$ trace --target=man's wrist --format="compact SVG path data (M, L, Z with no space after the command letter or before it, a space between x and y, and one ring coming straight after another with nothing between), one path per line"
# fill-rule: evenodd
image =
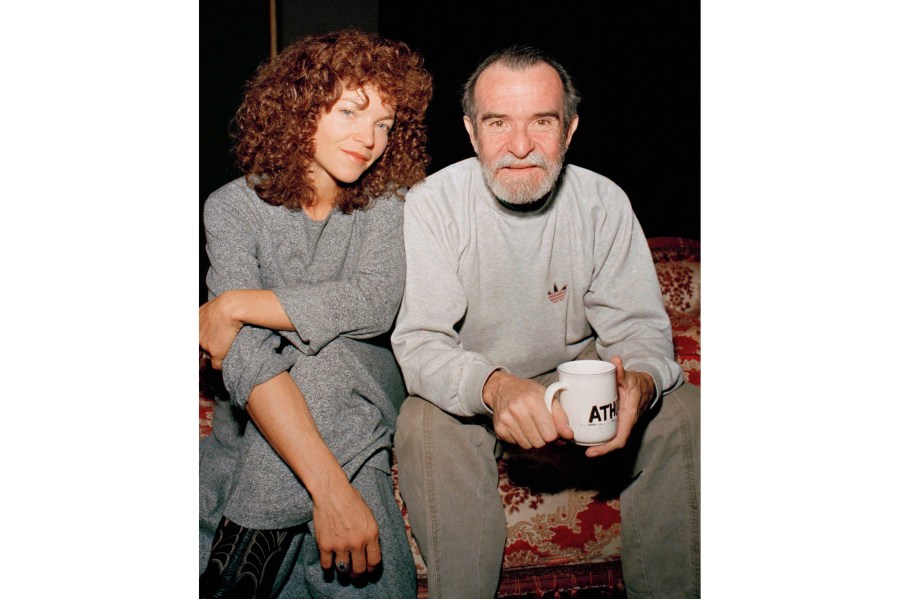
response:
M482 389L482 401L489 409L493 410L493 403L497 388L499 385L498 375L502 375L502 371L499 369L494 369L488 376Z
M641 389L640 409L640 413L643 413L653 402L657 395L655 380L650 373L643 371L634 371L634 374L639 375L641 379L639 386L640 391Z
M504 381L509 377L513 377L506 368L499 366L489 372L482 387L482 391L481 396L482 402L488 410L491 415L493 411L494 404L501 393L500 388Z

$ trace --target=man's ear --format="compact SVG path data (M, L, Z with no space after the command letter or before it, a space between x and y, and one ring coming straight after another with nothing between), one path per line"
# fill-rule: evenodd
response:
M463 117L465 127L468 133L470 140L470 142L476 155L478 154L478 146L476 141L475 128L474 124L468 116Z
M579 119L578 115L575 115L569 125L566 135L566 148L568 149L575 131L578 125Z

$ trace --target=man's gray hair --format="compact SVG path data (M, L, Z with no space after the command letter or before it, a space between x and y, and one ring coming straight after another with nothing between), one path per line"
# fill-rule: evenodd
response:
M468 117L477 128L475 101L474 95L476 82L482 73L490 66L498 64L511 70L521 71L542 63L547 64L556 70L562 82L564 93L564 108L563 123L565 131L577 114L577 108L581 97L566 69L558 62L543 51L530 46L516 45L495 52L481 62L465 83L463 88L461 101L464 114Z

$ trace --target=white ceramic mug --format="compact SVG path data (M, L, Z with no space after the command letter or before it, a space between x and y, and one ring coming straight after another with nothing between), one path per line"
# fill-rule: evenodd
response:
M559 381L550 385L545 392L545 401L549 411L556 393L561 390L560 402L569 419L569 423L574 432L574 441L580 445L597 445L608 441L616 436L618 406L615 365L608 362L597 360L578 360L560 364L557 369Z

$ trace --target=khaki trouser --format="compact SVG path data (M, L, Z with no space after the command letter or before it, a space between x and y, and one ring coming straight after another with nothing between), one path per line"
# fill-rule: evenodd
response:
M498 488L497 460L502 450L487 418L458 418L413 395L401 407L395 440L400 490L407 507L411 527L428 569L428 592L431 599L488 598L496 595L506 539L506 519ZM651 413L645 414L632 432L627 447L600 458L580 458L588 468L596 469L598 482L620 481L622 529L622 561L628 599L647 597L698 597L700 593L700 390L687 383L661 399ZM546 386L557 379L555 371L533 379ZM596 352L584 352L579 358L596 358Z

